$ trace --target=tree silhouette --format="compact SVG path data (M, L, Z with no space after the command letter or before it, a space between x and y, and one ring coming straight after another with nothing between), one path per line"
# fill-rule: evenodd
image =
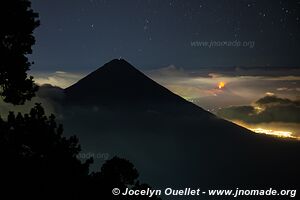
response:
M88 176L89 170L89 165L93 160L88 160L83 163L76 157L80 151L80 146L78 142L78 138L74 136L67 138L62 136L63 130L62 125L56 125L54 114L49 117L45 116L44 110L39 103L31 110L29 114L22 115L20 113L16 115L12 112L8 115L7 122L0 118L0 156L2 160L0 173L2 185L8 186L5 191L10 191L14 194L21 195L15 191L22 191L21 196L31 198L46 194L47 198L68 197L73 195L77 195L76 188L80 188Z
M37 86L33 83L33 77L28 77L26 72L28 71L31 64L26 56L28 54L32 54L32 46L35 42L35 38L32 34L34 29L39 26L38 14L32 11L30 1L26 0L4 0L1 2L2 8L0 14L1 25L0 32L0 53L1 57L0 68L0 96L2 96L5 102L16 104L24 104L25 100L30 100L34 95L37 90Z
M0 183L2 191L8 192L10 196L15 198L36 199L55 199L59 198L72 199L85 199L88 197L97 197L105 199L112 199L112 189L116 187L123 190L127 187L137 189L144 189L150 186L140 183L137 179L139 175L133 164L127 160L115 157L103 164L100 172L93 173L89 174L89 167L93 160L89 159L83 162L77 158L81 150L77 137L72 135L69 139L63 136L63 126L56 123L54 115L46 116L44 110L40 104L36 104L31 110L29 114L24 114L19 113L15 116L14 112L10 112L6 121L0 117L0 156L1 160L0 171ZM114 196L114 199L149 199L146 197ZM150 199L158 199L156 196Z
M146 199L150 199L159 200L158 196L154 196L150 198L146 196L128 196L130 195L124 196L120 195L114 196L111 191L115 188L117 188L124 192L126 188L137 190L145 190L151 187L146 184L141 184L138 180L139 174L137 170L132 163L125 159L115 157L110 160L106 161L102 166L100 172L92 173L90 176L90 183L89 188L94 188L90 191L96 191L101 195L99 196L105 199L130 200L135 199L141 200ZM91 198L92 197L97 195L94 193L89 193Z

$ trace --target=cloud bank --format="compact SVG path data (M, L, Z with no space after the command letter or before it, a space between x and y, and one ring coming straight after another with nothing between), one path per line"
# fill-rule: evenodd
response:
M268 95L256 101L253 105L239 106L234 106L223 108L218 111L218 115L224 118L232 120L240 120L250 124L265 123L275 122L296 123L300 123L300 101L296 100L292 100L285 98L281 98L274 95Z
M35 72L31 74L35 77L34 78L35 82L39 85L49 84L53 86L56 86L61 88L65 88L75 83L86 75L85 73L77 72L71 72L57 71L55 72Z

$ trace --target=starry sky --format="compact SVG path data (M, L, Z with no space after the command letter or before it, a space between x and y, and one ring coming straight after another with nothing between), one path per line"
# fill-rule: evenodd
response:
M35 30L36 42L33 53L29 58L36 63L32 66L32 70L61 70L65 71L76 70L92 70L115 58L124 58L140 69L160 68L171 64L189 69L196 69L200 67L231 66L300 66L300 0L261 0L257 1L251 0L54 0L48 1L32 0L32 8L40 14L41 26Z

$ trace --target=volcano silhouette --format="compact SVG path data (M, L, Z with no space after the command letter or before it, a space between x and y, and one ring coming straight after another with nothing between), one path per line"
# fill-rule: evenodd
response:
M173 94L166 89L150 79L136 69L130 64L124 60L115 59L106 64L79 81L77 83L66 89L67 96L71 98L73 102L80 104L103 104L112 105L118 102L122 102L125 104L138 104L153 103L178 102L179 97Z
M116 155L130 159L140 171L146 181L155 186L182 187L183 185L189 187L208 187L215 186L219 188L230 187L294 187L299 186L298 178L300 165L298 153L300 149L299 141L280 139L254 133L246 129L219 118L212 114L178 96L152 80L124 60L115 59L98 69L65 90L66 95L64 121L66 132L78 135L84 150L97 153L106 151L110 155ZM103 161L100 159L95 159L96 166Z
M195 112L196 109L198 114L202 114L211 115L201 108L185 100L149 78L126 61L122 59L114 59L82 79L75 84L65 89L68 104L87 106L101 106L125 110L129 109L133 111L139 110L157 112L172 112L170 113L179 112Z

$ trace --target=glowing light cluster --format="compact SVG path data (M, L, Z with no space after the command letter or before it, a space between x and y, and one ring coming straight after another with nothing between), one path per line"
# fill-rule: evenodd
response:
M289 131L279 131L267 129L259 128L252 128L252 129L250 128L249 130L253 131L253 132L265 134L269 135L278 136L276 137L292 138L297 139L297 137L293 136L293 133Z
M221 89L225 87L225 82L219 82L218 84L218 88Z
M252 131L253 132L261 134L264 134L277 137L284 138L288 138L300 140L300 137L295 135L292 131L286 130L277 130L269 128L256 127L252 126L249 125L239 121L231 121L234 123L247 129Z
M259 106L254 106L254 108L257 114L258 114L265 110L265 109Z

